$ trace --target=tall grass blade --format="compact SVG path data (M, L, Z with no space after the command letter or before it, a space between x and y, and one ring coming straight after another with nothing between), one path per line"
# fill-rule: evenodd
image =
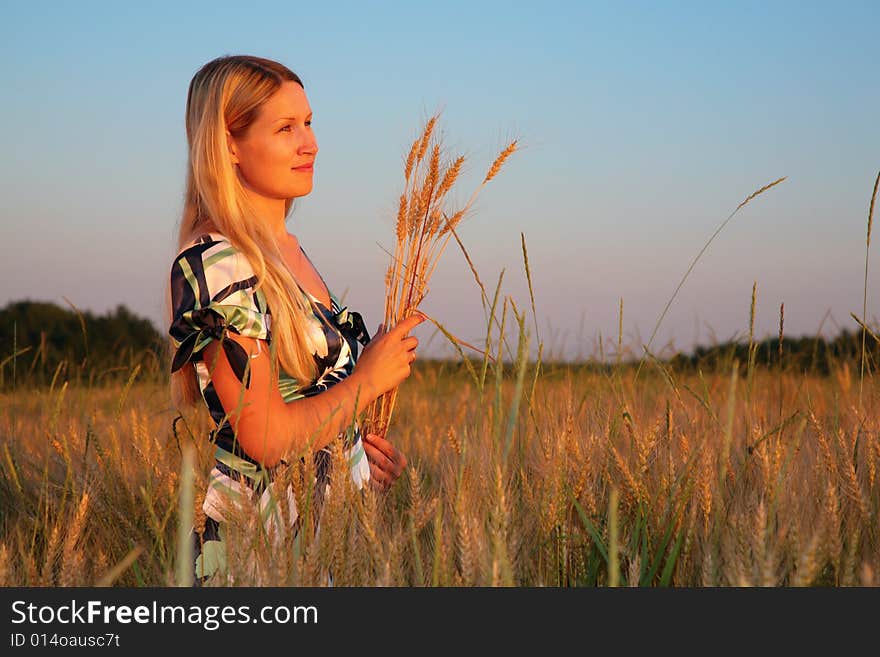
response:
M873 215L878 189L880 185L880 170L875 181L869 207L867 227L864 283L863 294L863 308L862 317L867 320L867 295L868 273L868 264ZM863 327L862 336L860 367L859 394L859 402L860 408L864 408L862 399L863 391L863 385L866 357L865 345L866 339L866 332Z
M609 540L608 553L609 551L608 568L608 587L617 587L619 583L620 572L619 568L618 521L618 488L612 487L609 497L609 508L608 513L609 523L608 528Z
M193 445L185 445L183 451L180 475L177 538L176 571L175 581L178 587L192 586L194 575L194 560L191 533L193 528L194 508L194 474L195 452Z
M134 546L122 560L101 577L98 580L95 584L96 587L109 587L127 570L134 565L138 557L143 551L142 546Z
M519 328L519 339L516 368L516 381L508 415L508 420L504 440L504 467L506 471L513 436L517 421L522 394L528 355L529 335L525 328L525 311L521 317L517 316L517 320Z
M662 322L672 303L687 278L700 258L715 238L732 218L746 205L753 199L766 191L784 181L787 177L781 177L754 192L738 205L736 209L723 221L699 252L693 260L687 270L678 284L657 321L647 344L649 349ZM634 380L637 380L643 361L640 361Z

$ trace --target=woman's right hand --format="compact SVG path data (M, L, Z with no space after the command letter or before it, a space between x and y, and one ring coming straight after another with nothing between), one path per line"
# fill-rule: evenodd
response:
M419 340L414 336L406 336L412 329L425 320L425 316L415 310L414 314L402 320L387 332L381 323L376 333L366 345L357 360L353 373L357 373L369 386L377 397L399 386L411 373L411 364L416 358L415 349Z

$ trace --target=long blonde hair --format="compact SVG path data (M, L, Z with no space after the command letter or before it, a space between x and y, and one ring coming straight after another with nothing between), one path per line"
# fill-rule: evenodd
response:
M178 239L178 253L199 235L215 231L221 233L249 262L257 278L256 289L262 288L271 312L272 352L287 373L302 382L310 382L317 377L317 366L306 339L312 310L311 301L303 295L290 292L303 289L284 261L274 233L266 223L258 218L237 175L228 149L226 130L236 137L244 134L257 116L261 106L279 89L284 81L294 81L303 86L300 77L278 62L258 57L241 55L220 57L205 64L193 77L189 87L186 108L186 132L189 148L185 198ZM171 399L176 405L196 403L202 398L194 366L192 361L170 376ZM288 215L294 199L288 199L284 209ZM168 308L169 326L173 319L169 299Z

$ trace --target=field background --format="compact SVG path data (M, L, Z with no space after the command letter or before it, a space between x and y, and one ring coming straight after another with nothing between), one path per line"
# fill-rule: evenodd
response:
M738 360L732 348L690 366L646 359L640 372L637 363L542 364L539 372L523 358L527 325L524 313L504 327L511 357L497 369L491 361L418 362L401 391L390 437L408 457L410 465L386 496L334 483L317 537L305 530L296 541L270 546L244 517L230 531L232 583L322 585L331 571L335 585L455 586L460 585L569 586L592 585L876 585L880 575L878 393L870 368L860 390L859 360L826 358L813 372L792 366ZM168 585L178 581L177 567L186 563L179 532L203 521L199 508L212 458L206 409L171 409L162 374L153 357L106 375L119 378L105 385L81 376L10 390L10 361L5 362L0 431L0 583L7 585ZM193 475L181 477L183 458L194 458ZM294 486L301 502L308 487Z

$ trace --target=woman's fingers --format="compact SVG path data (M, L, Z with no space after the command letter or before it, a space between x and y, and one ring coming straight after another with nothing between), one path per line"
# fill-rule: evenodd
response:
M406 456L398 450L388 441L377 435L368 433L364 437L364 449L369 459L372 477L383 486L389 487L402 473L407 464Z
M364 445L364 449L367 455L372 462L380 467L384 470L393 470L394 466L393 460L386 455L382 450L378 448L368 441L365 440Z
M425 320L425 316L417 312L402 320L391 329L390 333L396 333L403 338L416 326Z
M374 489L382 491L386 490L393 482L390 476L373 463L370 463L371 476L370 481L371 485Z
M368 444L378 450L391 461L393 461L398 457L399 453L389 441L378 435L368 433L365 437L365 446Z

